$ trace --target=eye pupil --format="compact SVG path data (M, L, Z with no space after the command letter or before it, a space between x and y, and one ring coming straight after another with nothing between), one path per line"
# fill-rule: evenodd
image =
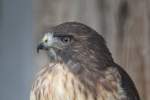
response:
M69 42L70 42L70 38L69 37L65 37L61 40L66 43Z

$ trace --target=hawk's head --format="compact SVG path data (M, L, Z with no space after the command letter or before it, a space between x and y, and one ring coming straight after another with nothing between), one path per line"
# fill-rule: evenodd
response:
M62 61L66 63L67 64L75 64L79 66L79 65L83 67L88 68L88 66L92 66L96 68L97 69L105 68L106 66L110 66L110 63L111 65L113 61L110 53L106 46L105 41L102 36L95 31L89 27L83 24L75 22L67 22L51 28L45 33L40 43L37 48L37 51L39 51L39 49L43 49L48 51L48 54L52 62L53 61Z

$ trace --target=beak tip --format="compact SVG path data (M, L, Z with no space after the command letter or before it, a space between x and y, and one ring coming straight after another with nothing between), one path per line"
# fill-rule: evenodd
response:
M42 49L43 49L43 45L41 44L40 43L37 47L36 52L39 53L39 50Z
M37 50L36 50L38 54L41 48L42 51L42 49L46 50L47 49L42 42L41 45L40 43L37 47Z

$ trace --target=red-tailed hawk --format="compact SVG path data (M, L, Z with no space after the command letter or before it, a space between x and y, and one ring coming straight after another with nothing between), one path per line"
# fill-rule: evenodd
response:
M49 64L43 67L37 75L37 77L33 85L31 92L30 100L140 100L139 96L134 84L126 72L118 65L114 62L112 57L106 45L105 41L102 36L95 31L89 27L83 24L75 22L67 22L51 28L45 33L43 38L39 45L38 45L37 49L38 53L40 49L46 50L48 54L49 58Z

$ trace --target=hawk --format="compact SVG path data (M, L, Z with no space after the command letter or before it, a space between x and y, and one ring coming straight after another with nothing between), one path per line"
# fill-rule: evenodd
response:
M38 53L40 49L42 50L46 50L49 57L49 64L48 64L41 68L33 84L30 97L30 100L140 100L137 90L133 82L129 76L119 65L114 62L113 58L106 45L104 38L94 30L88 26L81 23L75 22L66 22L59 25L52 27L46 31L41 41L36 48Z

